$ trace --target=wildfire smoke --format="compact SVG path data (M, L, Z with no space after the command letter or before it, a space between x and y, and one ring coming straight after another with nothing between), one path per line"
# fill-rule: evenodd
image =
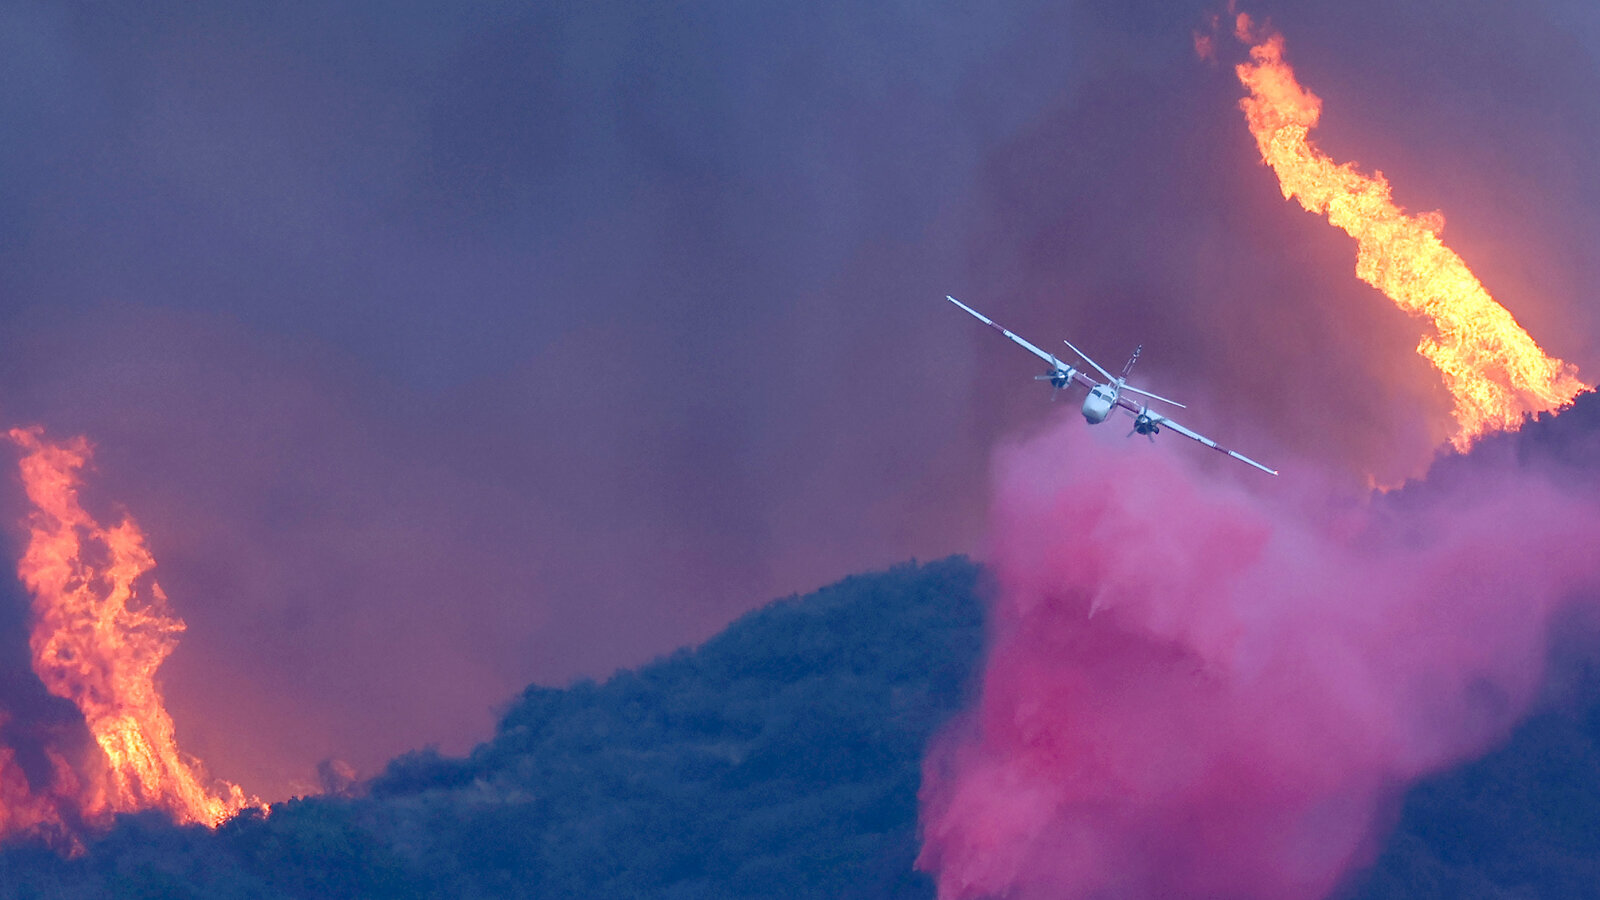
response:
M19 467L30 505L28 546L19 565L20 579L32 596L31 654L34 670L50 693L75 703L106 762L88 774L77 772L56 756L56 792L73 795L73 818L91 821L117 813L159 808L183 823L217 824L250 803L236 784L210 787L197 762L182 755L155 676L186 625L170 612L165 594L150 575L155 563L137 524L129 517L108 528L95 520L79 502L80 471L91 461L92 449L82 437L62 443L49 443L38 428L12 429L8 438L24 452ZM32 794L6 751L0 753L0 834L62 821L48 802Z
M1381 173L1363 174L1351 163L1337 164L1308 138L1321 113L1321 99L1301 86L1284 56L1284 38L1276 33L1259 34L1249 17L1241 12L1236 19L1236 36L1250 46L1250 62L1237 65L1235 74L1251 94L1239 102L1264 162L1276 172L1284 198L1294 198L1308 211L1322 215L1358 241L1356 276L1388 296L1402 311L1430 319L1436 333L1423 337L1416 350L1436 367L1454 398L1457 429L1450 442L1464 452L1476 438L1492 430L1515 430L1529 414L1563 408L1588 386L1578 379L1574 366L1546 354L1507 310L1497 303L1461 258L1441 241L1443 217L1436 213L1408 216L1393 200L1389 183ZM1211 45L1207 38L1199 46L1205 54Z

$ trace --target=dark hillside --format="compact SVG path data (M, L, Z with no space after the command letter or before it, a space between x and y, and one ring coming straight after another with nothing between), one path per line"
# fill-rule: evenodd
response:
M423 750L397 759L356 798L315 797L275 807L271 817L235 820L217 832L175 828L152 817L126 818L82 859L62 862L48 853L20 847L0 856L0 897L547 897L551 898L704 897L927 897L931 886L911 870L920 757L933 730L960 706L979 655L982 632L977 566L958 558L851 578L806 597L781 600L742 618L706 644L609 679L558 689L531 687L510 705L494 738L462 760Z

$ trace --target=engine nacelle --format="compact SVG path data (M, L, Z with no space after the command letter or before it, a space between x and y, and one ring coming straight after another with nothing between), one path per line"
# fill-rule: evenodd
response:
M1145 413L1141 413L1135 418L1134 429L1138 434L1145 435L1151 435L1159 433L1159 424L1151 417Z

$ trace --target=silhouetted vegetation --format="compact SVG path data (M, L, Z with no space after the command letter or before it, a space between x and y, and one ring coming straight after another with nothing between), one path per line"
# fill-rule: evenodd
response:
M44 845L15 844L0 854L0 897L69 900L107 897L278 900L282 898L829 898L899 900L933 897L931 882L912 870L920 757L933 731L968 700L982 639L978 567L960 558L850 579L806 597L783 600L745 616L707 643L598 683L583 680L563 690L532 686L510 704L493 738L462 759L423 749L397 758L357 796L304 798L276 806L270 816L244 815L217 830L175 826L156 814L125 817L78 858L66 859ZM1394 833L1370 871L1358 874L1344 895L1362 900L1519 900L1595 896L1600 882L1600 669L1592 648L1600 646L1600 623L1563 622L1555 672L1542 708L1491 756L1417 785L1403 800Z
M598 683L583 680L565 689L530 687L509 706L493 738L462 759L423 749L397 758L356 797L313 797L274 806L271 816L242 816L219 829L177 828L155 816L125 817L81 858L65 860L42 848L19 846L0 854L0 894L7 897L332 898L929 897L930 883L912 871L920 755L933 731L963 703L983 640L976 567L963 559L950 560L849 579L810 596L779 601L744 617L705 644Z

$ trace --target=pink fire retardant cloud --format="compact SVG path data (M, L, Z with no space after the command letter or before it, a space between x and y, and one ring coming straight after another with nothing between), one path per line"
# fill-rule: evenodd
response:
M999 454L992 525L993 633L978 706L937 740L924 766L921 868L935 875L941 898L1318 898L1337 888L1343 875L1372 859L1398 793L1408 782L1489 748L1531 704L1540 682L1550 616L1597 580L1591 549L1600 529L1600 509L1542 476L1507 465L1474 468L1472 477L1354 502L1329 498L1312 487L1253 483L1253 473L1201 467L1196 449L1179 441L1156 447L1069 423Z

